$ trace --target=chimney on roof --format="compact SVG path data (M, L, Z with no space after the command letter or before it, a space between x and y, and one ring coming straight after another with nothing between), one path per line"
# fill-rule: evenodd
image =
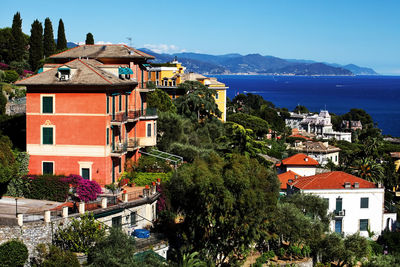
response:
M304 160L306 162L308 162L308 157L305 157Z
M295 177L296 180L298 177L298 175L293 176Z
M347 189L351 188L351 183L349 182L345 182L344 187Z
M359 183L357 182L354 183L354 188L359 188Z

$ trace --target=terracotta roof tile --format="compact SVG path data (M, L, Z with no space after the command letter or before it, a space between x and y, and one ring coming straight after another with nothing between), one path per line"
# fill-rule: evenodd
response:
M299 189L305 190L318 189L345 189L345 183L348 182L351 184L351 189L355 189L354 183L359 183L359 188L376 188L376 185L373 183L347 173L339 171L335 171L331 172L323 173L311 176L301 177L296 180L293 184L293 186Z
M293 182L300 177L301 177L300 175L290 170L289 171L278 175L278 178L281 184L281 189L283 190L287 189L287 184L289 180L292 180Z
M78 57L84 58L88 57L89 58L139 58L154 59L154 56L150 55L126 45L120 44L102 44L100 45L82 45L75 47L54 55L50 56L50 58L58 59L73 58L80 58Z
M282 164L285 165L291 165L310 166L315 166L320 164L314 159L304 154L300 153L287 158L282 160Z
M15 84L28 86L41 85L66 86L73 86L77 85L90 86L88 85L103 86L112 85L133 86L137 84L137 82L133 80L127 80L121 79L113 74L102 69L93 63L99 63L95 60L84 60L76 59L71 61L35 75L29 77L20 81ZM71 68L74 72L69 80L65 81L60 81L58 77L57 78L58 68L64 66Z

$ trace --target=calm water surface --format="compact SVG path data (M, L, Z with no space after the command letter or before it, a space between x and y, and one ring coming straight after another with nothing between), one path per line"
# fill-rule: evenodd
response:
M285 107L292 111L298 104L306 106L311 111L319 111L326 108L331 112L338 114L343 114L347 112L352 108L360 108L365 110L373 117L374 121L378 123L378 127L382 129L384 134L389 134L393 136L400 136L400 76L263 76L241 75L217 75L218 80L226 84L229 88L227 92L227 96L232 99L237 93L248 93L259 94L265 99L272 102L279 107Z

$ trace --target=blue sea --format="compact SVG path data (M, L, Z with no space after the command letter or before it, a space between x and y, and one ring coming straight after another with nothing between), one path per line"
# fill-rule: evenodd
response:
M372 117L384 134L400 137L400 76L263 76L241 75L217 75L218 80L226 84L229 88L227 92L227 96L232 99L237 93L251 93L260 95L266 100L270 101L279 107L285 107L292 111L298 104L306 106L311 111L319 112L322 108L336 114L343 114L348 112L352 108L360 108L366 110Z

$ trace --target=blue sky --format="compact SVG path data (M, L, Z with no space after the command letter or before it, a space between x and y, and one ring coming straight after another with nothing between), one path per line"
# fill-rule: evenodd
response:
M168 1L164 0L140 1L133 0L125 1L87 1L83 0L51 1L1 0L0 27L11 26L13 14L19 10L23 20L23 31L29 35L31 24L35 18L43 22L47 16L52 20L55 36L57 31L58 20L62 18L64 22L68 41L83 42L87 32L92 32L96 42L129 43L127 37L131 37L133 46L153 48L159 52L174 52L187 51L214 54L239 53L243 54L256 53L284 58L308 59L343 64L353 63L362 66L371 67L383 74L400 74L400 1L393 0L258 0L238 1L234 0Z

